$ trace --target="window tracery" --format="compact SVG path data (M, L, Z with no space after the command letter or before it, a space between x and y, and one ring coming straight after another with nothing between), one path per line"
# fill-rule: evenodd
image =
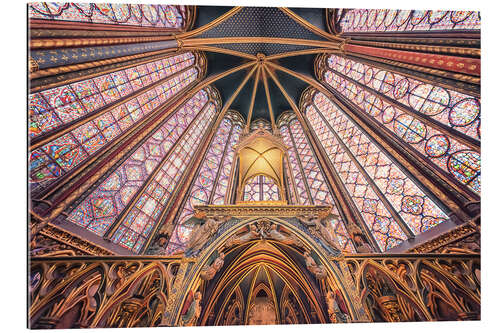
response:
M118 228L112 237L112 241L135 252L140 250L171 195L205 132L208 125L214 117L217 108L215 104L209 100L209 90L205 89L198 92L180 108L157 130L141 145L130 156L69 214L68 220L101 236L107 232L112 224L117 221L122 211L132 202L133 204L122 219Z
M280 120L279 124L281 136L288 149L287 152L292 168L293 177L290 177L290 181L295 183L289 185L290 189L296 186L300 201L297 204L306 205L325 205L332 206L332 213L339 216L339 218L330 218L328 223L331 223L337 240L342 250L349 252L355 252L344 222L340 217L340 213L337 208L319 165L315 157L301 125L295 117L290 114L286 114Z
M167 253L172 253L185 248L191 234L192 228L187 222L194 214L194 205L217 204L226 204L225 197L228 190L232 162L235 154L234 149L243 129L243 122L240 115L232 111L228 111L228 113L222 121L217 130L212 142L209 147L185 202L178 217L174 220L175 228L170 239L167 249Z
M343 111L326 96L320 92L315 92L310 104L305 106L305 115L343 183L346 189L351 195L356 206L381 249L385 251L395 246L408 238L409 234L419 234L426 231L447 219L446 215L429 196L425 194L403 170L399 167L353 122L345 115Z
M66 174L99 151L106 145L124 133L133 125L143 119L156 108L171 98L199 77L199 72L195 65L195 54L188 52L133 67L79 82L34 93L29 96L29 135L32 140L44 134L55 133L56 138L30 153L30 181L33 189L46 187L60 177ZM57 137L57 131L76 122L82 123L77 128ZM111 109L105 109L95 118L93 112L119 100L124 100ZM145 87L151 87L132 99L126 97ZM152 87L157 81L171 77L161 84Z
M78 3L35 2L29 4L29 17L38 19L79 22L114 24L149 27L170 28L181 28L185 26L186 16L186 6L160 5L132 4L104 3L100 4Z
M479 12L473 11L449 11L427 10L405 10L373 9L351 9L346 11L345 15L340 19L339 23L343 32L396 32L419 31L480 30L480 16Z
M275 181L271 178L263 175L259 175L254 177L247 181L244 187L243 201L277 201L281 199L279 188Z
M444 172L479 194L481 189L480 180L480 153L474 143L480 140L480 102L478 98L437 86L429 84L395 73L383 70L336 55L330 55L327 60L328 69L324 71L322 79L342 96L348 99L405 143L411 146ZM470 140L462 140L453 134L455 130L470 138Z

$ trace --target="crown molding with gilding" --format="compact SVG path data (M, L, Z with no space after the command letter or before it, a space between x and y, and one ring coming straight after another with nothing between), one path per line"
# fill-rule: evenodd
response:
M477 229L473 225L469 224L463 224L445 233L431 239L408 250L407 253L426 253L433 252L442 247L466 237L471 235L477 232Z
M60 228L51 223L49 223L45 228L40 231L41 234L48 237L77 249L81 251L90 255L99 256L105 256L114 255L116 254L89 241L82 239L76 235Z
M194 207L196 212L195 215L200 216L212 217L217 216L250 217L260 216L293 217L309 215L324 217L330 214L331 210L331 206L307 205L287 205L280 202L280 204L275 204L268 202L258 202L251 204L246 202L234 205L200 205Z

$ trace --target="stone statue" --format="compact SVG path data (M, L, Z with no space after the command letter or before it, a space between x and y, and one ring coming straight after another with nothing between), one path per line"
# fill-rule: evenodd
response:
M147 254L156 255L164 255L165 253L165 249L168 243L168 236L166 235L160 234L154 242L147 250Z
M340 311L338 304L335 299L335 296L331 290L327 291L326 300L328 313L330 320L333 324L338 322L337 318L336 313Z
M299 216L298 218L302 223L306 225L311 233L322 240L328 245L334 249L334 250L339 251L336 239L334 235L333 227L330 223L326 223L327 227L323 224L322 219L312 216Z
M349 318L347 311L344 304L338 291L336 292L329 290L326 295L326 301L328 312L329 317L332 323L347 322Z
M180 326L192 326L196 325L198 319L201 313L201 303L202 295L198 290L194 295L194 297L186 312L182 315L181 314L180 322Z
M208 218L204 224L199 224L195 226L193 230L190 238L188 244L188 249L194 252L199 251L206 243L211 236L216 233L220 225L230 219L230 217L218 217L216 218Z
M288 245L296 245L300 247L303 246L302 242L294 235L288 235L281 232L277 230L277 225L275 224L271 224L266 234L269 238L276 240Z
M325 267L321 265L316 264L316 263L308 249L307 251L305 251L303 255L304 255L307 269L317 277L315 278L321 279L319 280L326 278L327 274Z
M359 226L354 223L349 223L347 226L348 232L355 245L358 252L361 253L369 253L373 252L372 248L371 247L366 240L365 236L361 229L360 230Z
M331 226L330 227L330 228L325 227L322 222L319 218L312 219L314 220L316 231L320 234L321 238L330 246L334 249L338 251L340 251L337 246L337 242L331 229L332 229L331 223L326 223Z
M303 223L305 225L309 227L309 226L313 226L316 224L311 220L314 219L314 216L310 215L304 215L302 216L297 216L297 219Z
M220 254L210 266L205 266L201 271L200 275L201 279L208 281L209 280L213 279L217 272L223 267L225 254L221 252Z
M255 224L251 224L249 227L250 230L246 233L239 236L235 235L231 236L227 241L226 240L225 247L230 247L230 246L242 244L252 239L258 238L260 234L259 233Z

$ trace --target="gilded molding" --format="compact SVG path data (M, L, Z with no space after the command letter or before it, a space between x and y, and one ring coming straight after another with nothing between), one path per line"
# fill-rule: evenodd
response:
M31 57L28 58L28 62L29 72L30 74L38 71L39 70L39 66L35 59L34 59Z
M203 26L200 27L194 30L188 31L177 35L178 38L182 38L183 39L194 36L198 35L220 24L228 19L237 13L243 8L241 7L233 7L233 8L224 14L212 21Z
M60 48L77 47L100 46L106 45L129 44L138 43L155 42L171 40L175 37L171 36L149 36L147 37L134 37L88 38L66 38L44 39L31 39L29 45L31 50L43 49Z
M54 75L87 69L99 66L107 65L150 56L161 54L167 51L175 51L175 47L171 49L164 49L156 51L149 52L126 56L119 57L100 60L75 64L49 68L40 70L29 75L30 80Z
M246 130L249 131L251 120L255 102L255 98L258 85L261 71L262 70L261 66L259 66L256 73L253 86L250 104L249 106L247 119L246 126Z
M81 37L86 38L91 37L96 38L100 37L105 38L121 37L138 36L146 37L151 36L172 36L173 31L162 32L154 31L133 31L107 30L95 31L97 30L80 30L50 28L31 28L29 32L32 39L55 38L77 38Z
M266 56L266 58L268 61L282 58L291 57L302 55L314 54L329 53L334 52L339 50L338 46L336 47L330 47L326 48L324 47L311 49L307 49L287 52Z
M445 55L433 53L426 53L410 51L399 50L352 44L347 44L345 48L347 52L358 54L367 54L374 57L399 61L409 64L421 66L427 68L432 68L448 72L461 73L457 75L467 76L480 77L481 69L481 63L479 58L463 57L452 55Z
M416 37L392 36L369 36L365 35L363 36L357 35L355 36L351 36L352 39L356 41L363 41L384 42L410 44L430 45L449 46L455 46L469 48L480 48L480 39L461 39L441 37L431 38Z
M362 57L359 55L348 55L345 57L350 59L355 58L356 61L361 62L384 69L427 83L440 85L440 86L477 97L480 97L480 88L477 84L458 81L452 78L442 76L438 76L430 73L422 72L416 72L410 68L402 67L395 67L398 65L383 62L382 59L375 58L367 56Z
M187 46L183 45L182 48L184 50L191 50L206 51L232 55L251 60L256 60L256 56L241 52L228 49L221 48L209 46L203 46L199 45L197 46ZM183 40L179 40L180 43Z
M395 66L406 68L412 70L443 77L456 80L462 81L473 84L480 84L480 77L475 77L467 75L456 73L449 72L437 69L430 68L417 65L409 64L397 61L392 60L388 60L383 58L374 57L359 53L351 52L348 51L346 54L364 58L375 61L384 63Z
M352 44L374 46L372 47L389 48L405 50L428 52L452 54L470 56L477 57L481 57L481 49L475 48L467 48L452 46L439 46L433 45L411 44L398 43L386 42L368 41L358 40L350 40L349 42Z
M282 7L278 8L290 17L295 21L310 31L321 37L325 38L329 40L338 41L342 40L342 38L338 37L320 29L303 18L288 8L284 7Z
M67 244L58 241L54 239L43 234L39 233L34 238L30 245L29 254L31 258L44 257L55 257L66 256L70 257L79 256L85 256L90 254L90 253L82 251Z
M464 224L457 227L452 230L431 239L408 250L407 252L412 253L423 253L436 252L440 248L478 232L474 226L470 224Z
M49 223L47 226L40 231L40 234L44 235L57 241L63 243L79 250L90 255L99 256L116 255L112 252L89 241L85 240L74 234L68 231L64 230L53 224Z
M294 205L261 203L250 204L246 202L235 205L203 205L195 206L196 216L216 217L217 216L249 217L264 216L291 217L310 215L325 217L331 213L331 206L307 205Z
M296 45L312 46L330 48L335 48L338 43L331 41L317 41L306 39L287 38L275 37L224 37L222 38L204 38L184 39L186 47L187 46L210 45L213 44L255 43L281 44Z

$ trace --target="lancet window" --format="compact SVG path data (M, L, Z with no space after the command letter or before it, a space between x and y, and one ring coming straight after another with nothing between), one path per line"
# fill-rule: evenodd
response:
M321 92L315 91L311 100L304 105L305 116L331 162L343 185L351 196L366 225L373 235L382 251L386 251L412 236L426 231L444 221L449 217L412 179L403 168L399 166L355 123L349 118L341 108Z
M330 55L327 59L327 66L321 79L342 96L351 101L362 111L396 136L399 140L415 149L443 173L466 185L473 191L479 194L481 189L480 178L480 103L479 98L461 93L450 89L426 83L406 76L381 69L336 55Z
M213 100L211 88L206 88L198 92L187 102L173 113L157 130L153 131L143 143L137 146L127 159L102 181L98 187L87 196L74 210L69 213L68 220L101 236L109 235L114 242L134 252L139 252L159 220L172 194L176 190L182 176L216 114L221 102Z
M32 189L47 187L57 179L65 175L88 160L131 129L134 125L148 117L159 107L199 78L200 70L195 66L196 58L193 53L187 52L113 72L93 78L34 93L29 96L29 134L33 145L39 146L30 152L29 160L30 178Z
M169 242L167 249L167 253L172 253L185 248L192 230L193 226L188 223L189 219L195 214L194 205L219 204L229 203L227 199L227 193L229 190L229 182L231 175L231 167L235 154L234 150L235 146L238 141L243 128L243 119L239 114L233 111L228 111L227 115L222 120L204 158L203 162L195 177L189 193L184 203L179 215L175 220L175 227Z

